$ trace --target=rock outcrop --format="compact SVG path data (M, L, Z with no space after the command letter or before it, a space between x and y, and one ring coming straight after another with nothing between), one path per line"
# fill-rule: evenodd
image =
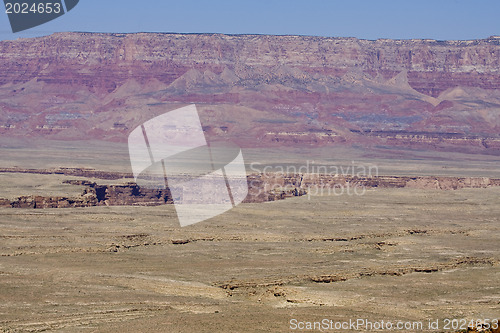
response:
M73 185L86 186L86 188L83 193L83 197L88 196L94 198L93 205L109 205L113 206L130 205L152 206L172 203L172 198L168 189L156 189L140 188L137 184L132 182L122 185L100 185L94 182L75 180L65 182Z
M342 175L336 176L332 175L312 174L277 174L268 173L264 174L253 174L248 176L249 194L245 202L257 202L272 201L294 196L298 196L307 194L312 195L341 195L345 194L356 195L363 194L365 189L376 188L407 188L424 189L447 190L456 190L466 188L484 188L500 186L500 179L496 179L485 177L444 177L422 176L418 177L400 176L383 176L363 177Z

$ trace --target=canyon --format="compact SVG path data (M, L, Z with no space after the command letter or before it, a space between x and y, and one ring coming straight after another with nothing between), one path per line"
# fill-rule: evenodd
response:
M248 203L260 203L281 200L293 197L306 196L343 196L364 195L368 189L394 189L457 190L471 188L481 189L493 187L500 187L500 179L485 177L407 176L364 176L348 175L314 174L252 173L247 176L248 194L243 202ZM169 188L150 188L142 187L133 181L133 176L125 173L104 172L90 169L72 168L49 169L41 170L30 169L2 168L0 173L33 174L52 175L50 174L97 178L103 180L122 180L122 184L103 184L95 181L71 179L62 182L66 184L83 187L81 195L72 197L56 195L22 195L12 199L0 198L0 207L44 209L49 208L68 208L102 206L156 206L170 204L174 202ZM208 184L199 191L209 191L215 187ZM177 202L183 201L177 198Z

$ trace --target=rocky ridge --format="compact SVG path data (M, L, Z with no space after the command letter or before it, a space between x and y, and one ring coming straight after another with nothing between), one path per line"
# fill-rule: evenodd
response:
M400 147L496 155L500 155L500 38L494 36L487 39L464 41L408 40L361 40L354 38L337 38L302 36L138 33L134 34L59 33L44 37L0 42L0 137L39 137L61 140L85 140L92 139L125 142L130 131L147 120L183 105L197 103L206 137L234 141L242 147L352 145L371 147Z

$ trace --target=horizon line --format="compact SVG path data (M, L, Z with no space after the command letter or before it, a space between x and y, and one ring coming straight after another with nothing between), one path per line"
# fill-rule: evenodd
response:
M500 35L490 35L489 37L473 39L449 39L441 40L433 38L388 38L382 37L375 39L362 38L350 36L328 36L300 34L274 34L252 33L232 33L210 32L179 32L167 31L163 32L157 31L118 32L81 31L57 31L51 32L45 31L41 31L38 33L47 34L42 36L26 37L19 36L18 38L12 39L0 40L0 42L9 41L14 41L18 39L27 39L42 38L53 35L60 34L69 34L73 33L78 34L90 34L115 35L153 34L176 35L211 35L239 37L252 36L288 37L303 37L329 39L353 39L363 41L382 41L386 40L399 41L414 41L443 42L452 42L456 41L461 42L479 41L496 40L500 41ZM32 33L36 34L37 32L35 31Z

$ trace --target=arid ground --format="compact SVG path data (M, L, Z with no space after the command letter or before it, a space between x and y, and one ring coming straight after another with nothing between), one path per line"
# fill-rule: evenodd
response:
M292 331L290 321L311 322L324 320L343 321L362 319L370 321L422 322L424 331L451 332L443 327L446 319L470 320L499 318L500 312L500 207L498 203L500 187L481 189L465 189L453 191L406 189L371 189L361 196L306 196L259 204L244 204L215 218L184 228L179 228L173 205L150 207L97 207L62 209L23 209L5 208L0 210L0 332L285 332ZM427 329L429 320L439 320L439 329ZM57 192L66 189L48 186L48 190Z

